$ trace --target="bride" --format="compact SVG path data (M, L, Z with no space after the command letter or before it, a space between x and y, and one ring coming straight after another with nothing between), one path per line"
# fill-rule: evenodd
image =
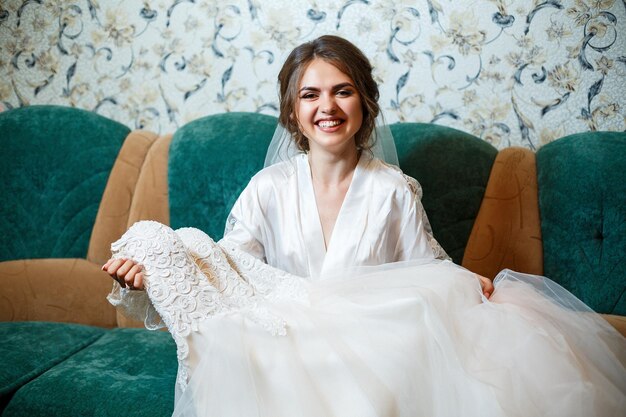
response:
M217 243L196 228L173 229L152 221L137 222L112 247L113 256L103 267L116 281L108 300L153 328L164 322L176 342L179 365L174 416L407 416L617 416L626 410L626 339L580 301L547 278L502 271L493 283L452 263L433 237L422 206L420 185L396 168L391 141L376 127L378 91L368 59L353 44L336 36L324 36L294 48L280 72L280 123L263 170L254 176L235 204L227 221L225 237Z

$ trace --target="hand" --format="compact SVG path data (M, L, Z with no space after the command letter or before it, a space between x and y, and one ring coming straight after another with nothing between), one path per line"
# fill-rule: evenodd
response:
M492 281L488 278L485 277L478 274L475 274L476 276L479 280L481 284L481 288L484 296L488 299L490 298L494 290L494 286Z
M130 260L120 259L110 259L102 266L102 270L106 272L123 287L133 290L144 290L143 279L143 273L140 265L137 264Z

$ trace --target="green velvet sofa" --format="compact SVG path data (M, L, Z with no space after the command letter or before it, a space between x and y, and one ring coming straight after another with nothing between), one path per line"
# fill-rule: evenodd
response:
M166 331L148 331L117 313L104 299L113 283L99 267L108 257L110 244L137 220L153 219L178 227L195 225L219 240L227 213L250 177L262 167L265 151L277 122L275 117L251 113L230 113L205 117L181 127L173 136L134 130L88 111L54 106L31 106L0 113L0 138L2 149L0 223L0 412L2 416L168 416L173 410L176 364L175 346ZM626 334L626 265L623 258L626 251L626 133L591 132L564 137L534 152L519 148L499 150L471 135L435 124L404 123L391 125L403 170L420 181L424 191L423 201L437 239L457 263L491 278L503 267L547 276L562 284Z

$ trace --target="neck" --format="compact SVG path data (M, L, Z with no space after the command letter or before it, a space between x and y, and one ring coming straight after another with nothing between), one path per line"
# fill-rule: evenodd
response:
M325 152L317 150L311 150L308 155L312 178L318 183L324 186L336 186L351 178L359 159L359 155L356 147L351 147L339 154Z

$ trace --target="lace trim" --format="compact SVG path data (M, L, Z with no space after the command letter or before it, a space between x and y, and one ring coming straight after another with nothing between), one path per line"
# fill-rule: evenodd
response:
M424 225L424 229L427 235L428 242L433 252L435 259L452 261L450 257L440 245L434 237L431 226L425 211L426 210L421 210L422 221ZM421 201L423 194L422 188L417 180L403 173L403 175L412 192L415 196L417 202Z
M214 316L237 312L261 326L273 335L286 335L286 322L258 304L265 299L307 300L306 291L302 279L272 268L235 247L228 247L228 257L223 249L202 231L187 227L174 232L171 228L153 221L143 221L135 224L111 247L114 258L130 259L142 266L145 279L145 292L175 340L179 365L177 383L181 389L185 389L189 378L189 368L188 364L189 348L187 338L192 331L198 331L200 321ZM129 295L122 289L119 299ZM119 300L112 296L114 304ZM243 270L244 278L238 273Z
M112 289L107 299L112 305L119 309L127 317L135 319L144 322L145 327L150 330L156 330L165 327L165 324L154 307L145 291L133 291L122 287L114 280Z

